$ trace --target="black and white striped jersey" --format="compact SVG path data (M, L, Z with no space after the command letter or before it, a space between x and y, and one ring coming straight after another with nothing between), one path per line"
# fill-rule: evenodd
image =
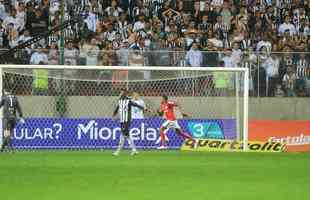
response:
M132 106L139 108L143 110L144 110L144 107L139 105L134 102L128 97L122 97L118 100L118 104L115 110L114 109L114 114L115 116L118 112L120 119L120 123L132 122L131 121L132 118L131 115Z

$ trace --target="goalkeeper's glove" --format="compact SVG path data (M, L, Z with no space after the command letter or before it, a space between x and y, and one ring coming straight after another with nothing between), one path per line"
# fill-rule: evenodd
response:
M19 121L21 124L24 124L25 122L24 118L20 118Z

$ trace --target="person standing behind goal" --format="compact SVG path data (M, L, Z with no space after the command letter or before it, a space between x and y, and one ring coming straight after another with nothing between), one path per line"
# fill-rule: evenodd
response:
M136 155L138 152L132 139L129 134L131 121L132 119L132 107L136 107L144 111L148 111L148 109L143 106L139 105L138 104L133 102L128 96L128 91L126 90L122 90L121 95L118 101L118 105L116 107L114 111L113 116L114 117L119 113L121 132L119 144L116 151L112 154L115 156L119 155L120 152L124 145L125 139L127 139L130 146L132 150L131 155Z
M4 139L0 151L3 152L6 146L9 150L13 151L13 148L11 140L18 117L19 115L19 121L20 123L24 123L23 114L18 100L16 96L11 94L11 91L5 91L0 103L0 108L3 107L3 121Z
M144 111L141 109L137 107L132 107L132 119L144 119ZM140 97L139 93L135 92L133 92L132 97L132 101L137 104L143 107L145 107L145 103L141 97Z

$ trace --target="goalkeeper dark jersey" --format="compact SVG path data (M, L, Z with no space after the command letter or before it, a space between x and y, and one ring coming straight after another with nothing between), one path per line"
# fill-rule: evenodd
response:
M0 108L3 107L3 118L6 119L14 119L14 120L18 117L17 114L18 112L19 117L23 118L23 114L18 100L16 96L14 95L6 95L2 97L0 104Z

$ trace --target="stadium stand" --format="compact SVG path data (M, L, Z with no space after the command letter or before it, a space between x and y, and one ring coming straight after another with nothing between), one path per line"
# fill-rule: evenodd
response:
M13 59L6 63L19 64L61 64L61 29L63 32L65 43L63 63L67 65L116 65L120 66L131 65L160 66L204 66L213 67L224 61L224 67L247 67L251 69L251 87L252 95L259 96L310 96L309 34L310 35L309 23L310 1L290 0L68 0L64 1L56 0L0 0L0 46L1 52L14 48L46 31L61 27L58 31L52 31L45 35L40 41L14 52ZM65 27L61 24L73 19L77 13L86 18L78 23L69 23ZM60 18L64 14L64 22ZM62 2L65 2L62 10Z

